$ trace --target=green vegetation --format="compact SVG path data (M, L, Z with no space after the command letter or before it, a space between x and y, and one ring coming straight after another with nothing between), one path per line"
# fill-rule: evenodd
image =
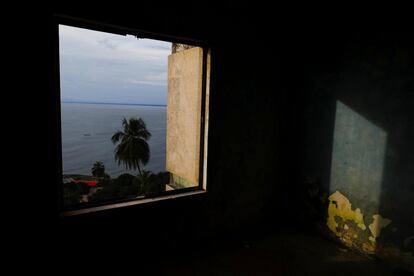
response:
M89 193L90 187L85 184L79 183L80 184L71 183L69 184L64 184L63 191L64 204L67 205L71 205L80 203L83 195L87 195Z
M105 168L104 164L100 161L96 161L93 165L92 169L91 170L93 176L96 177L104 177L105 173Z
M141 119L131 118L128 121L124 118L122 123L123 127L123 131L118 131L113 135L111 139L114 144L118 144L115 149L115 160L117 160L119 164L124 163L127 169L138 169L139 173L142 174L140 164L145 165L147 164L150 158L150 150L147 141L151 136L150 132L146 128L145 122Z
M164 191L165 191L165 186L169 178L169 172L162 172L155 174L147 171L143 171L143 174L148 173L143 179L141 175L136 176L126 173L121 175L114 179L106 179L97 184L102 188L89 197L89 202L99 202L111 200L134 198L142 196L151 196L158 195Z
M134 198L144 196L153 196L158 195L165 191L165 187L169 180L170 174L167 172L162 172L155 174L150 171L140 168L147 164L150 158L150 150L147 141L151 136L150 132L146 128L145 122L141 119L131 118L127 120L124 118L122 122L123 130L115 132L111 139L115 146L115 159L119 165L124 164L127 169L138 170L139 174L135 176L131 174L125 173L113 179L106 173L104 163L96 160L91 169L92 176L72 174L73 175L64 175L64 187L63 192L65 205L73 205L85 202L103 202L111 200ZM96 181L96 186L89 186L85 183L79 182L79 180Z

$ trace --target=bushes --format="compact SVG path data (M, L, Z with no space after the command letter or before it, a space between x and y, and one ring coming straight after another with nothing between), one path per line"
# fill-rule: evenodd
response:
M90 197L90 201L95 202L105 201L112 200L129 198L133 198L138 196L142 194L142 188L138 178L130 174L125 173L114 179L106 178L99 182L99 186L103 187Z
M81 199L81 196L89 194L90 188L89 186L83 183L77 183L72 182L64 184L63 188L63 192L64 204L67 205L71 205L80 203Z
M148 176L148 180L144 183L142 183L143 185L143 191L146 196L155 196L160 194L165 191L165 187L166 185L169 181L169 173L167 172L159 172L158 174L154 174L152 173Z
M64 201L65 205L79 204L83 195L88 195L88 202L93 202L98 203L107 201L134 198L141 196L156 196L165 191L165 187L169 180L169 172L160 172L156 174L149 171L143 171L143 173L137 176L126 173L120 175L116 178L111 179L107 174L99 179L96 192L91 191L89 186L83 183L75 183L73 182L64 184Z

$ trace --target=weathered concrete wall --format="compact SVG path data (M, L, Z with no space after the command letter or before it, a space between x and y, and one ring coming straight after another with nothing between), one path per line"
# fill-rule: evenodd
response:
M399 263L414 270L414 184L414 89L414 51L410 40L404 35L383 34L369 38L355 37L336 38L337 45L318 43L319 49L313 49L313 56L301 57L302 67L297 75L305 82L298 90L302 98L299 102L303 111L296 119L301 130L297 132L301 138L295 140L303 155L302 174L298 182L303 186L307 179L318 179L319 191L327 211L324 222L331 232L347 245L370 254L375 254L395 264Z
M333 139L331 173L329 189L330 194L338 190L346 194L353 194L364 205L358 206L364 209L367 216L371 216L378 212L380 201L383 172L384 168L387 133L383 130L338 100L336 104L335 121Z
M172 52L173 54L178 52L193 48L194 46L178 43L172 43Z
M180 182L181 186L198 186L199 178L200 148L201 105L202 87L202 48L196 47L171 54L168 58L168 78L167 123L166 158L166 169L173 174L185 179Z

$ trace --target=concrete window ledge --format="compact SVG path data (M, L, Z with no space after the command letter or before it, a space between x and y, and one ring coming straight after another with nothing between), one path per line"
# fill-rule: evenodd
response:
M185 192L181 193L172 195L160 196L159 197L138 199L126 202L122 202L118 203L108 204L101 206L92 207L62 212L62 217L67 217L85 214L93 213L108 210L125 207L144 204L146 203L155 202L172 199L190 196L202 194L206 194L208 192L204 190L198 190L196 191Z

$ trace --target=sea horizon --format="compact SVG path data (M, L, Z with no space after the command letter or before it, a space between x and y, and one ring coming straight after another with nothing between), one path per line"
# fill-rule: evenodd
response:
M138 103L126 103L108 102L103 102L85 101L71 101L63 100L59 101L62 103L69 104L87 104L106 105L121 105L140 106L144 106L163 107L167 107L167 105L165 104L156 104Z
M135 170L127 170L123 164L119 165L114 157L114 152L115 146L111 140L112 135L117 131L122 129L122 122L123 118L139 117L145 121L148 130L151 134L151 138L147 141L150 147L150 159L147 165L142 168L156 173L161 171L165 171L166 157L166 108L161 106L150 106L131 104L111 104L105 103L93 104L84 102L80 103L70 102L72 103L62 104L61 109L62 148L63 174L78 174L89 175L94 162L99 161L103 162L107 173L114 177L118 176L123 173L130 173L135 174Z

